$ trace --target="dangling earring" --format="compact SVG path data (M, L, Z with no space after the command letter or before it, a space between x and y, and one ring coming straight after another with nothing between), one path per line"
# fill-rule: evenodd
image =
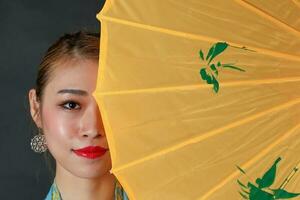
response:
M41 130L39 127L39 131L38 135L34 136L31 140L31 148L34 152L38 153L42 153L46 151L47 151L48 147L47 149L46 140L44 134L41 134Z

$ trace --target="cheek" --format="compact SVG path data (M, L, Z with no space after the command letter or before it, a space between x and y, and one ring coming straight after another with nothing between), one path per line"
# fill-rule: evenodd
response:
M71 113L68 113L60 109L54 108L50 109L45 109L43 112L43 125L44 131L48 146L49 149L61 149L65 147L67 147L71 148L71 142L70 142L75 135L77 129L76 124L77 124L76 119Z

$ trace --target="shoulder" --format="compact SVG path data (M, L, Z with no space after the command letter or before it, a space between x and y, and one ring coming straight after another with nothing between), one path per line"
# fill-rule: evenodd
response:
M115 192L115 200L129 200L127 195L125 191L121 185L118 181L116 181Z
M53 189L53 185L52 185L45 199L43 200L52 200L51 197L51 196Z
M61 200L60 194L57 188L56 187L55 182L52 183L54 184L52 184L46 197L45 200Z
M129 200L129 199L125 191L119 182L117 180L115 188L115 200ZM45 199L43 200L61 200L59 192L57 188L56 187L55 182L53 182Z

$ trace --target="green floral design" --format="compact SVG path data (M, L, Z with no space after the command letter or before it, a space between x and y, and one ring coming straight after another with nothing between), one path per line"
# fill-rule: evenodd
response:
M205 58L205 56L203 50L200 50L199 53L200 59L207 62L206 66L200 69L200 74L202 79L208 84L212 84L213 86L213 90L216 94L219 90L219 83L218 79L219 71L222 68L226 69L226 68L240 71L244 72L246 71L238 67L234 66L234 62L233 64L229 63L224 64L219 61L213 62L212 62L216 57L217 56L221 54L226 50L228 46L230 46L229 44L225 42L217 42L209 49L208 53ZM236 48L247 50L245 47L239 48L241 47L235 47ZM235 46L231 46L232 47L233 47Z
M265 200L284 199L288 199L296 197L300 195L300 193L292 193L285 190L283 189L286 185L291 179L298 169L297 167L294 167L291 173L286 177L284 181L280 186L280 187L276 189L272 189L271 187L275 180L276 173L277 169L277 166L281 159L279 156L273 164L264 174L261 178L257 178L256 180L256 184L249 182L246 185L239 180L237 180L237 182L242 190L239 193L243 199L256 200ZM245 171L241 167L237 166L237 167L242 174L247 175Z

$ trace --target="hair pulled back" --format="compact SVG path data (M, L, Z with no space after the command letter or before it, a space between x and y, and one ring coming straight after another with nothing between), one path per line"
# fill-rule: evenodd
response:
M71 59L78 58L99 60L100 33L94 33L82 31L79 31L74 33L69 34L65 34L61 37L53 44L49 47L44 56L39 66L38 71L36 82L36 92L37 100L41 101L43 96L44 90L47 84L51 78L52 73L57 66L58 68L60 62L66 59Z

